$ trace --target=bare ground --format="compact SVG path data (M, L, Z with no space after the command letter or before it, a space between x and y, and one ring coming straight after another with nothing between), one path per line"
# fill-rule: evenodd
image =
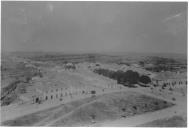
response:
M139 127L187 127L187 118L182 116L174 116L170 118L166 118L157 120L143 124L138 126Z
M116 92L118 93L114 93L106 94L102 95L68 103L64 105L61 105L57 107L42 111L25 116L18 118L14 120L10 120L2 123L5 126L58 126L85 126L90 125L94 123L101 122L103 122L107 120L114 120L118 118L127 117L154 111L169 107L173 105L172 103L167 102L147 96L133 92Z

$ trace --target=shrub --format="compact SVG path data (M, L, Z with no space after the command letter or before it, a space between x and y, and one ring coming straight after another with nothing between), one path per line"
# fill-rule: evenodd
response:
M163 101L164 104L167 104L167 101Z
M92 94L96 94L96 91L92 90L91 93Z
M125 112L127 110L124 108L122 108L122 111Z
M136 110L137 110L137 107L135 106L132 107Z
M175 101L177 99L173 97L172 100Z
M92 114L91 117L93 120L96 118L96 115Z
M173 88L170 87L169 90L172 91L173 91Z
M151 82L151 80L148 76L142 75L139 79L139 81L145 84L147 84Z
M155 105L159 105L159 103L158 102L154 102Z

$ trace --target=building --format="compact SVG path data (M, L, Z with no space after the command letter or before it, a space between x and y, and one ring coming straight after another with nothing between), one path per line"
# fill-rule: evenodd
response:
M33 86L28 87L26 93L23 94L19 96L19 98L21 101L21 103L30 103L28 104L41 103L47 101L61 100L60 101L64 100L64 98L71 97L75 95L88 94L90 94L91 90L95 90L94 89L93 87L89 87L77 88L70 86L69 88L63 85L64 84L57 85L59 84L54 84L54 85L51 83L44 85L43 85L39 83L37 84L39 85Z
M153 85L154 84L160 86L167 85L171 87L175 87L186 86L187 84L187 75L186 73L182 73L168 72L162 72L158 74L152 78Z
M22 103L30 103L28 104L33 103L40 103L42 98L43 98L41 94L37 92L33 91L35 92L31 92L25 93L19 96L19 100L20 99Z
M23 102L24 103L39 103L49 100L61 100L64 98L62 97L68 96L73 93L73 90L70 89L63 85L59 85L55 84L54 85L51 83L44 85L43 85L39 83L37 84L39 85L34 85L27 88L26 93L25 93L21 95L20 94L20 98Z

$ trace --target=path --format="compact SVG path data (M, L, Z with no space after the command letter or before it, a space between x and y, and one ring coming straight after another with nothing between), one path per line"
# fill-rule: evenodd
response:
M14 107L7 108L9 107L3 108L2 106L1 112L1 116L3 116L3 118L1 120L2 122L8 120L14 119L22 116L37 112L38 111L44 110L47 109L58 106L59 105L67 103L81 99L88 98L86 97L91 97L91 95L78 95L71 99L71 98L64 99L64 100L60 102L59 100L51 102L43 102L45 103L38 105L40 104L32 104L23 106L19 106L15 109ZM177 104L177 101L174 101L166 99L163 97L154 95L150 93L148 93L144 91L140 88L131 88L123 87L121 90L117 88L115 89L109 88L111 89L106 89L106 91L104 92L97 92L96 96L97 95L100 95L108 93L124 91L131 91L138 92L142 94L146 95L163 100Z
M85 95L79 94L81 95L76 95L74 96L73 94L73 98L67 97L62 100L64 101L60 101L59 99L56 100L43 102L42 104L33 104L17 105L19 106L14 105L3 107L1 107L1 117L4 117L2 118L1 118L1 122L8 121L6 120L11 120L19 117L33 113L47 109L58 106L59 105L67 103L74 101L75 101L86 98L91 97L91 94L83 94ZM104 92L98 91L97 91L96 95L100 95L108 93L116 92L121 91L118 89L105 89L108 90Z

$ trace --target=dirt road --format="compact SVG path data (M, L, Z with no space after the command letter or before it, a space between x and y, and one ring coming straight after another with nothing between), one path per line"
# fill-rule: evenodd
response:
M72 99L71 97L67 97L62 100L64 101L60 101L59 99L56 100L43 102L42 104L32 104L18 105L14 105L3 107L1 107L1 118L1 122L8 121L6 120L11 120L22 116L37 112L43 110L58 106L59 105L67 103L74 101L75 101L89 97L91 97L91 94L79 94L77 95L72 95ZM107 91L99 91L101 90L96 91L96 95L100 95L108 93L116 92L120 91L118 87L117 89L104 89Z
M112 122L106 122L102 124L96 124L99 125L106 126L106 124L110 124L114 126L129 126L146 123L147 122L152 121L156 119L160 119L166 117L172 116L175 114L179 114L187 111L183 108L186 108L186 104L181 104L181 102L175 101L173 101L169 99L165 99L165 98L161 96L153 95L152 93L148 93L146 92L141 88L129 88L125 87L121 89L119 88L113 88L115 89L110 88L105 90L105 92L99 91L98 90L96 95L101 95L107 93L117 92L124 91L130 91L137 92L143 94L159 99L176 104L176 106L155 112L151 113L149 113L133 117L125 119L120 119ZM42 104L36 104L20 106L15 107L5 108L1 109L1 116L3 116L2 121L1 119L2 123L4 121L13 119L26 115L39 111L54 107L59 105L86 98L92 96L88 94L89 95L79 95L73 96L73 98L68 97L68 98L63 100L63 101L56 100L52 102L45 102ZM57 120L53 120L47 125L50 125L57 121L58 119ZM177 113L174 112L177 111ZM157 116L154 115L159 115ZM137 124L136 122L137 119Z

